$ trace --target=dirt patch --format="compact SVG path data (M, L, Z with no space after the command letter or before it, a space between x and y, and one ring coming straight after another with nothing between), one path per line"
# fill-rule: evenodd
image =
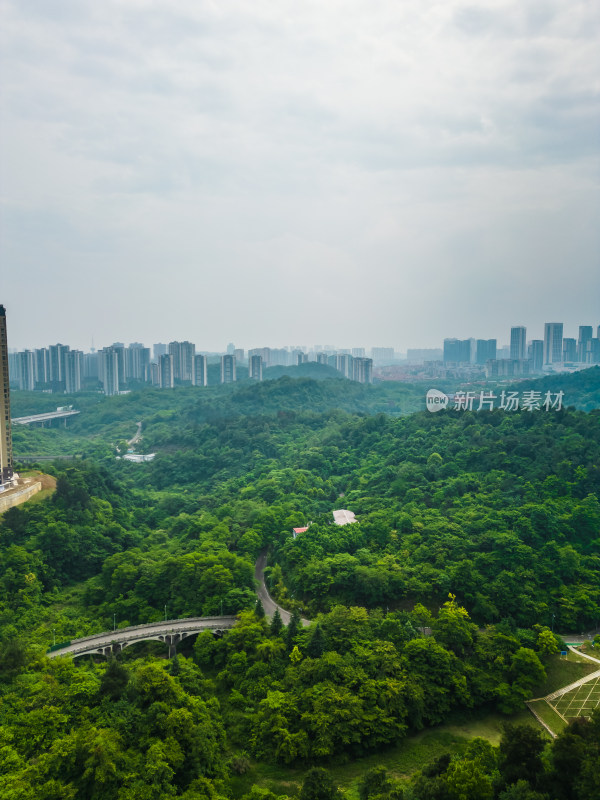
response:
M42 490L48 489L53 490L56 488L56 483L57 481L55 477L46 474L40 473L38 478L41 482L42 486Z

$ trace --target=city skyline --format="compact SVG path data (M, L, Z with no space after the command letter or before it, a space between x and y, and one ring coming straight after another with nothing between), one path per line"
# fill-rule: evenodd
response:
M333 368L343 377L362 383L372 383L374 378L386 380L400 379L399 365L413 366L420 363L430 377L467 375L500 379L538 374L548 370L570 370L600 364L600 326L578 325L577 337L564 337L564 324L560 322L545 322L543 339L528 338L526 326L511 326L509 345L499 344L496 338L485 339L445 337L442 348L407 349L406 353L396 352L393 347L371 347L366 358L366 347L336 348L332 345L295 346L283 348L262 347L245 350L229 342L224 353L196 352L196 344L188 340L153 343L152 349L137 340L127 346L122 342L114 342L109 346L85 353L60 343L46 347L9 353L4 333L3 361L10 373L10 385L21 389L70 393L101 388L105 395L114 395L144 384L167 389L182 385L205 386L216 382L214 375L208 381L208 365L220 361L220 384L236 382L237 365L242 366L251 380L263 381L263 367L300 365L313 362Z
M548 319L562 320L567 331L583 319L594 325L600 296L598 149L599 112L595 82L600 66L596 10L584 0L493 2L481 8L455 0L340 4L206 2L89 4L5 1L0 12L3 35L0 145L3 153L0 257L3 301L10 309L13 347L35 348L43 338L85 349L112 341L193 340L216 352L230 339L245 347L293 342L309 329L313 340L350 346L434 347L446 336L504 338L504 319L540 330Z
M520 331L520 345L522 349L533 340L544 340L549 326L560 326L560 339L569 338L567 334L577 341L583 329L589 330L589 338L597 338L600 327L600 313L597 320L583 321L579 318L572 324L544 321L539 328L521 322L517 324L504 324L502 334L495 336L490 335L488 331L484 331L484 336L477 336L472 333L462 336L446 333L432 344L424 343L394 345L390 342L374 344L340 342L328 343L286 343L280 344L272 341L262 344L232 343L232 337L225 336L220 347L215 348L203 347L204 341L188 337L181 339L166 337L163 342L157 337L123 337L106 341L98 346L95 341L88 346L73 345L72 340L67 344L67 340L51 345L46 337L46 345L38 342L26 347L15 345L11 330L11 340L9 344L9 352L15 352L67 345L70 349L86 353L99 351L112 346L150 348L154 360L158 360L158 356L169 352L170 347L179 359L179 346L189 345L201 353L213 356L241 351L246 352L263 348L294 350L302 350L306 352L333 351L346 352L355 356L362 356L373 351L383 351L394 350L397 355L405 357L409 350L442 349L444 342L453 339L460 341L470 340L474 343L485 340L496 341L498 348L509 348L512 357L518 357L511 351L515 344L513 340L516 331ZM188 370L191 375L191 362L188 362ZM163 348L157 353L156 348ZM143 345L138 339L143 339Z

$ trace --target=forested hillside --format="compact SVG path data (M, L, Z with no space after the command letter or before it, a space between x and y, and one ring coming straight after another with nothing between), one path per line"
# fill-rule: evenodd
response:
M0 521L0 798L207 798L248 796L248 800L276 800L244 776L278 768L282 782L276 792L309 800L335 800L337 791L327 773L310 770L412 744L414 735L461 715L500 714L511 721L554 668L560 633L597 628L600 617L600 411L573 408L593 401L596 370L562 379L567 407L560 411L399 413L398 398L413 391L291 378L198 394L186 389L90 400L71 429L22 433L40 441L85 442L92 459L43 467L58 477L53 497L9 510ZM533 728L507 728L499 749L481 740L454 745L450 753L410 777L365 770L352 790L363 799L589 798L598 759L598 720L569 730L551 748ZM50 644L104 630L168 618L240 613L239 623L220 640L203 632L169 662L159 644L137 645L108 663L45 657ZM287 629L277 615L268 623L254 593L254 560L266 548L269 554L267 581L274 598L295 613ZM133 464L114 458L122 437L132 436L141 419L144 450L158 453L150 464ZM353 510L358 523L333 525L333 509ZM568 787L561 777L567 760L573 778ZM301 629L299 612L314 622ZM293 527L309 527L294 538Z

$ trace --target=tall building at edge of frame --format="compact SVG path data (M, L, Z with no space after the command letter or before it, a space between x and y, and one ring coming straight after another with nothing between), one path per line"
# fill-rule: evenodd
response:
M10 397L6 317L6 312L4 306L0 304L0 487L10 481L13 475L13 464L10 407Z

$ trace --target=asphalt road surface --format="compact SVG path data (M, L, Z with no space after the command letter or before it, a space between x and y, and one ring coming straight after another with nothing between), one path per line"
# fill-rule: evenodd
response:
M264 571L267 561L267 552L263 551L259 556L256 562L255 567L256 592L263 606L266 616L271 619L276 609L278 609L283 623L287 626L291 618L291 614L276 603L270 596L266 587L264 579ZM301 618L301 622L303 626L307 626L311 624L310 620Z
M198 632L205 629L213 629L221 627L232 627L236 621L235 615L225 617L213 617L172 620L118 629L75 640L65 647L48 654L51 658L61 655L72 655L83 651L103 648L115 643L120 643L147 640L150 636L169 635L190 631Z

